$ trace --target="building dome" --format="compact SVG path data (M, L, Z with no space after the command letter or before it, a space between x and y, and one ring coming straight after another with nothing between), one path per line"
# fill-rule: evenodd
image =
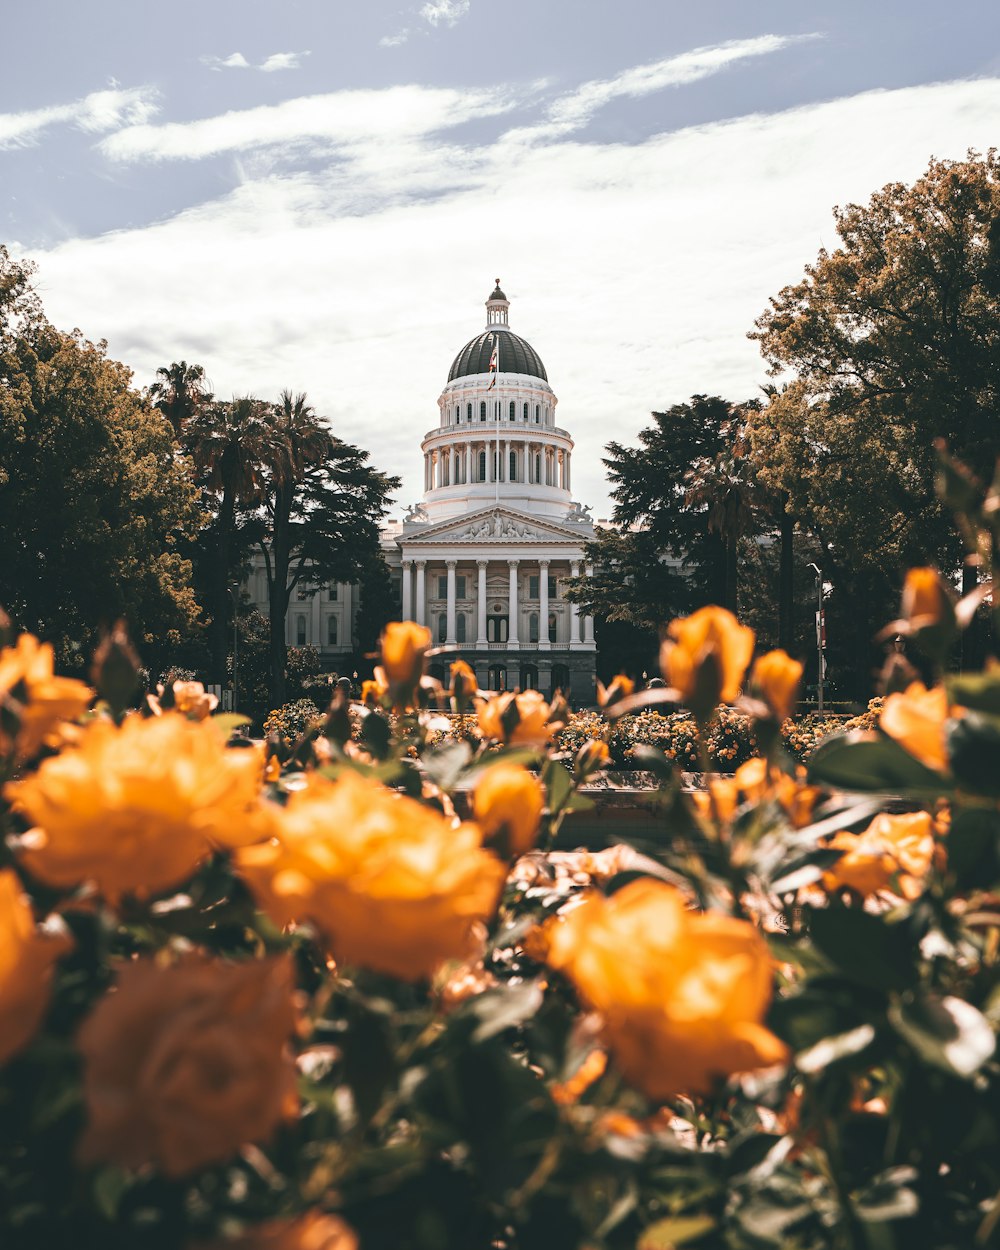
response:
M498 372L524 375L548 381L545 368L537 353L528 342L505 327L500 333L492 329L483 332L465 345L455 358L448 375L449 382L461 377L488 373L495 339L498 343Z

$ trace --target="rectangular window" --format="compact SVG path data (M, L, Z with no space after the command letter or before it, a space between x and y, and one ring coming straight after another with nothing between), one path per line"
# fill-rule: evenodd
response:
M443 600L447 598L447 576L438 576L438 598Z
M305 615L296 615L296 645L304 645L307 641L307 624Z
M328 598L330 602L337 602L339 597L339 584L334 583L329 585L328 590Z
M401 604L402 594L402 582L400 578L392 578L391 582L393 599L396 604Z
M532 600L537 600L540 596L540 579L538 575L529 575L528 582L528 598ZM550 600L556 597L557 589L556 591L557 584L554 578L548 577L548 595Z
M332 646L338 644L338 618L332 615L327 618L327 644Z
M463 600L467 598L466 585L466 578L463 574L456 576L456 598L459 600Z

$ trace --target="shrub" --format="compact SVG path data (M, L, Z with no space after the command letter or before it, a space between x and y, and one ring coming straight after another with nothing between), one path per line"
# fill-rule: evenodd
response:
M305 698L292 701L269 713L264 723L264 731L267 736L274 734L289 742L293 742L309 729L322 720L322 713L315 703Z

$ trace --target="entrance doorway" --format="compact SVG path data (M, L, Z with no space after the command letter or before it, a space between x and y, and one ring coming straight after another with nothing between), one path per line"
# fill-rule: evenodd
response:
M488 678L488 690L493 691L502 692L508 690L507 681L507 670L505 666L497 665L489 667Z
M502 643L507 641L508 637L508 616L489 615L487 619L487 638L488 642L497 642Z

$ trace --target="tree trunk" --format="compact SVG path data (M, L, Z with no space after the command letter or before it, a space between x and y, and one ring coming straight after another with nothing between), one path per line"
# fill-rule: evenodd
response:
M270 680L270 688L272 708L280 708L286 700L287 687L286 683L287 649L285 639L285 624L290 597L288 577L291 556L289 534L289 523L292 499L292 487L280 484L275 487L273 520L270 549L271 562L269 594Z
M788 514L787 501L783 501L779 524L780 532L780 555L778 601L778 646L791 655L795 653L794 606L794 519Z
M726 541L725 558L725 596L723 606L734 614L738 616L738 576L739 572L738 557L738 538L732 537Z
M218 520L218 539L216 547L215 575L210 599L212 616L209 637L213 682L224 684L227 676L226 663L228 652L228 618L231 599L230 590L230 571L235 504L235 492L228 483L224 490Z

